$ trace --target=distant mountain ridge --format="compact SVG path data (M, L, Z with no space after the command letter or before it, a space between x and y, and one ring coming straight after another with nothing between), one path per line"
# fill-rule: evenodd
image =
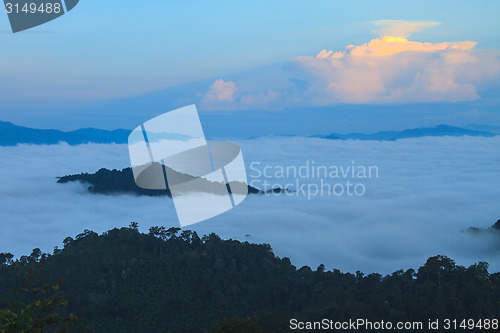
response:
M65 142L71 145L75 145L89 143L115 143L120 144L127 143L130 130L120 129L111 131L92 128L86 128L68 132L51 129L34 129L13 124L9 122L4 122L0 121L0 146L14 146L18 144L34 144L38 145L47 144L57 144L60 142Z
M470 125L463 126L463 128L470 129L474 130L485 131L496 134L500 134L500 126L491 125L473 124L468 124Z
M122 144L126 144L131 130L124 129L110 130L106 130L91 128L85 128L67 132L53 129L35 129L16 125L9 122L4 122L0 121L0 146L14 146L18 144L50 145L65 142L71 145L76 145L88 143L98 143L107 144L111 143ZM446 125L439 125L434 127L409 129L401 131L383 131L371 134L354 133L346 134L313 135L311 137L335 140L361 140L384 141L391 141L402 139L425 137L451 136L456 137L463 136L492 137L500 135L497 131L488 131L480 129L485 128L492 129L497 127L484 125L475 125L475 129L457 127ZM259 137L252 137L248 139L254 139ZM291 138L295 135L289 135Z
M386 141L392 141L400 139L427 137L452 136L454 137L469 136L493 137L499 134L484 131L457 127L446 125L439 125L434 127L409 129L401 131L383 131L371 134L352 133L343 135L343 134L332 133L332 134L324 136L314 136L326 139L337 140L363 140Z

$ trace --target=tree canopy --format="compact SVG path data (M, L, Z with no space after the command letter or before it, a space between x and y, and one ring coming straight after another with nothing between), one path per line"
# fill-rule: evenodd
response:
M195 232L178 228L152 227L147 234L139 232L138 223L134 222L128 227L110 230L100 235L87 229L74 238L68 237L64 240L64 248L47 255L36 248L31 255L15 259L8 253L0 253L0 309L12 309L6 300L19 300L19 296L12 291L23 287L22 283L25 272L38 265L41 283L48 284L61 278L59 288L66 296L67 306L62 309L61 316L72 314L88 320L88 327L98 332L229 332L234 325L248 328L248 332L287 332L290 318L307 321L327 318L340 321L355 318L391 321L419 320L426 321L430 318L498 318L500 306L500 273L488 273L488 263L480 262L467 268L456 264L452 259L441 255L432 257L418 270L400 270L386 276L375 273L346 273L321 265L314 270L306 266L298 269L292 265L289 259L276 257L268 244L254 244L232 240L224 240L214 233L200 236Z

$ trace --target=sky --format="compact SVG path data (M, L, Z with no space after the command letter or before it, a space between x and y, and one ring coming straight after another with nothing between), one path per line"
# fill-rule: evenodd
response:
M235 208L221 215L185 228L197 231L200 235L215 232L223 238L270 244L278 256L291 258L293 264L299 267L306 265L315 268L322 263L328 269L338 268L343 271L388 274L400 269L417 268L424 264L428 257L440 254L449 256L460 265L470 265L480 261L488 261L492 272L500 271L498 235L481 234L475 235L464 232L468 227L488 228L500 218L498 207L500 192L498 185L500 154L498 149L500 138L462 137L435 137L378 142L374 141L341 141L309 138L275 137L236 141L243 153L249 182L263 189L263 180L283 186L293 183L291 196L249 196ZM57 184L57 176L85 172L94 172L103 167L121 169L129 166L127 145L103 145L91 144L75 146L61 144L49 146L25 145L0 148L0 252L10 252L18 256L29 253L36 247L50 253L54 246L62 247L62 240L68 236L74 237L87 228L101 233L112 228L126 226L133 221L138 222L143 233L152 226L180 226L173 204L167 197L138 197L130 195L105 196L87 193L87 185L77 183ZM277 172L280 167L303 167L307 164L341 168L375 166L379 172L372 172L372 177L312 177L312 171L295 178L292 171L282 177ZM319 184L321 179L332 186L339 183L347 190L341 195L325 192L314 195L314 187L304 193L298 190L295 184ZM348 196L346 180L365 186L365 194Z
M462 125L479 122L500 124L498 113L500 27L496 16L500 9L500 3L492 1L411 1L402 3L398 1L260 1L238 2L221 0L216 3L189 1L176 2L152 0L146 5L133 2L82 0L75 9L58 19L28 31L15 34L10 33L7 15L0 15L0 99L0 119L31 127L69 129L92 126L102 128L134 128L141 122L171 109L195 103L209 122L220 124L212 129L217 134L223 130L228 113L241 125L257 114L265 119L274 111L281 111L283 120L292 112L312 113L311 121L320 125L326 121L334 126L337 115L336 108L352 105L361 113L370 113L375 120L382 117L376 110L378 105L405 105L412 108L422 102L431 105L442 104L441 123L451 123L455 118L446 115L462 112L476 114L460 121ZM343 130L376 131L385 127L410 127L419 125L403 112L399 117L392 115L359 126L355 120L344 125ZM297 123L284 121L278 131L289 128L293 135L301 131ZM406 118L403 123L391 122L395 118ZM323 112L325 107L334 112Z

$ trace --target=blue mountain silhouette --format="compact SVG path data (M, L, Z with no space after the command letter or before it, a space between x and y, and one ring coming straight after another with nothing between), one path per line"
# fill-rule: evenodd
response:
M33 144L37 145L52 144L56 144L60 142L65 142L71 145L75 145L89 143L109 143L124 144L128 142L128 137L132 130L123 129L111 130L113 131L91 128L85 128L67 132L53 129L36 129L15 125L9 122L4 122L0 121L0 146L14 146L18 144ZM492 137L500 134L485 131L472 129L455 127L446 125L439 125L435 127L410 129L402 131L384 131L371 134L354 133L346 134L316 135L312 137L336 140L367 140L390 141L401 139L425 137L450 136L471 136Z
M38 145L47 144L56 144L60 142L65 142L71 145L75 145L87 143L115 143L119 144L128 142L128 137L131 131L130 130L120 129L111 131L92 128L86 128L68 132L50 129L34 129L15 125L9 122L4 122L0 121L0 146L13 146L19 144L34 144Z
M493 133L484 131L462 128L445 125L439 125L435 127L409 129L401 131L383 131L371 134L352 133L350 134L341 134L333 133L329 135L320 137L327 139L340 140L366 140L391 141L401 139L425 137L451 136L455 137L462 136L473 136L492 137L498 135Z

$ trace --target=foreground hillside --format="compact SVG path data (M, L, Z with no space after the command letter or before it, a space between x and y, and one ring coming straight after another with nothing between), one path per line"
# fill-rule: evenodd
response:
M87 230L73 239L69 237L64 240L64 249L55 249L53 254L43 254L36 248L30 256L24 256L13 262L10 254L0 254L0 309L12 307L7 301L25 297L14 291L31 284L43 284L62 279L60 287L69 303L65 310L89 321L87 326L97 332L204 332L214 327L224 318L253 318L266 332L288 332L290 318L309 321L327 318L338 321L360 318L389 321L424 321L437 318L475 319L496 318L500 315L500 273L488 274L486 263L479 263L468 268L456 265L453 260L443 256L432 257L418 270L397 271L387 277L377 274L345 273L320 266L315 270L305 267L296 269L287 258L277 258L267 244L258 245L220 239L215 233L200 238L195 232L174 228L152 227L148 235L140 233L135 222L129 228L113 229L101 235ZM35 270L40 277L40 281L27 281L26 272Z

